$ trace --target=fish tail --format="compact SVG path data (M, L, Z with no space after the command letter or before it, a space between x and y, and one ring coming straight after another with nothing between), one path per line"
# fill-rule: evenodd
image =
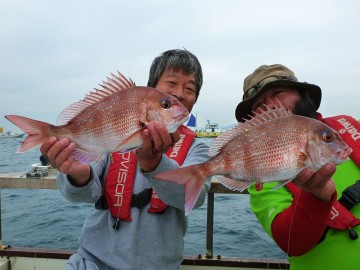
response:
M187 167L171 170L160 173L155 176L155 179L168 181L173 182L180 184L184 186L185 196L185 204L184 208L185 212L185 215L188 215L193 208L200 194L207 177L206 177L201 169L201 165L193 165Z
M14 115L8 115L4 117L24 131L28 135L25 139L21 146L16 153L23 153L32 149L42 144L45 139L49 138L49 130L52 125L47 123L32 119L20 116Z

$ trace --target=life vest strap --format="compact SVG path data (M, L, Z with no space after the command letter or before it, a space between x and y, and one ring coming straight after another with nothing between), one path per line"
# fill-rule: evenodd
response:
M149 189L145 189L141 192L132 195L132 199L131 202L130 207L136 207L140 209L141 209L147 205L150 201L152 197L152 188L147 188Z
M136 194L132 194L132 198L131 200L130 207L136 207L140 209L141 209L149 203L151 199L152 195L152 188L148 188L150 189L145 189L142 191ZM105 210L109 208L107 202L106 204L105 195L103 195L95 204L95 209Z

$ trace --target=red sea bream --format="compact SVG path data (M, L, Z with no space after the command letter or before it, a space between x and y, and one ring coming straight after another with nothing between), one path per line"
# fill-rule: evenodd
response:
M57 125L53 125L21 116L11 115L4 116L28 134L17 153L22 153L40 145L51 137L66 138L76 143L77 147L71 155L84 163L99 160L105 154L118 151L125 151L139 147L142 143L142 131L149 122L156 121L162 121L170 133L175 132L179 126L187 120L189 112L176 98L153 88L145 87L137 87L134 82L125 78L122 74L118 73L118 76L111 74L107 81L103 81L102 88L90 93L82 100L71 105L60 114L57 121Z
M215 139L210 148L209 153L212 157L207 162L200 164L160 173L155 176L156 179L175 182L185 186L185 213L188 214L192 209L206 178L213 175L220 175L216 178L226 187L233 190L244 190L254 182L261 183L281 181L280 186L290 181L306 168L318 169L328 162L339 164L346 160L352 151L335 130L315 119L294 115L280 104L274 109L267 108L268 110L256 115L243 123L239 123L235 128L224 133Z

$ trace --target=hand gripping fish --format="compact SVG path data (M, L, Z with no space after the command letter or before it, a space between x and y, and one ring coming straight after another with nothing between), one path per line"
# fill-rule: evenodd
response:
M59 115L56 126L54 125L20 116L12 115L4 116L10 121L23 130L28 135L18 151L20 153L30 150L40 145L54 135L59 139L66 138L76 143L77 147L71 156L83 163L100 160L104 154L119 151L126 151L140 147L142 143L142 131L149 122L156 121L162 121L170 133L175 132L179 126L187 120L189 112L177 99L154 88L146 87L137 87L131 79L127 80L119 71L117 76L111 73L111 77L107 77L107 81L100 85L102 88L88 94L84 99L69 106Z
M216 178L226 187L232 190L244 190L254 182L261 183L281 181L277 188L292 180L302 171L306 168L318 169L328 162L339 164L345 161L353 150L341 139L337 132L318 120L301 116L295 115L278 103L275 109L268 108L243 123L239 123L235 128L224 133L215 139L210 148L209 153L212 158L203 163L160 173L155 176L156 179L175 182L185 186L185 215L191 211L197 199L206 178L213 175L220 175Z

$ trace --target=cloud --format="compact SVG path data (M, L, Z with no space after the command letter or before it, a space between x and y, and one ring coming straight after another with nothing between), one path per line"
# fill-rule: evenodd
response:
M70 104L81 99L111 73L118 70L141 86L146 84L150 63L160 52L173 48L186 48L197 55L202 64L204 72L204 84L199 100L194 108L203 117L227 126L235 121L234 110L242 95L242 84L245 77L261 64L283 63L292 69L300 80L320 85L324 93L320 109L324 115L349 114L359 118L357 89L360 38L354 31L359 28L360 19L357 14L360 4L356 1L347 1L346 5L341 1L267 1L263 0L249 1L157 1L14 1L6 0L1 3L0 23L7 26L0 28L0 56L2 60L0 68L0 125L7 130L18 130L2 116L8 114L18 114L52 123L56 122L57 115Z

